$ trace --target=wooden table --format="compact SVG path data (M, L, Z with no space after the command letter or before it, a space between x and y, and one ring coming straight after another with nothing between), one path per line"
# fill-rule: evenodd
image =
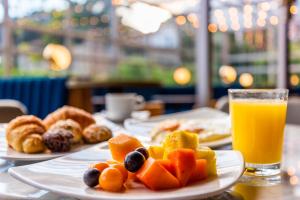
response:
M247 184L238 183L233 187L227 191L218 196L207 199L210 200L300 200L300 179L298 182L298 175L300 178L300 126L287 125L286 129L285 146L283 160L283 168L282 183L278 185L274 186L264 187L257 187L246 185ZM46 197L51 197L52 200L66 199L57 195L49 193ZM230 149L232 146L226 146L221 149ZM1 171L1 162L0 164L0 173ZM3 199L0 195L0 200ZM66 198L71 199L73 198ZM14 187L14 185L11 186Z

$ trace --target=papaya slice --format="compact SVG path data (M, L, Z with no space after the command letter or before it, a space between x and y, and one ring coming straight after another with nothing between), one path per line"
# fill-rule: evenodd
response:
M166 169L156 160L151 157L147 159L142 167L136 174L137 177L144 185L153 190L160 190L167 189L176 188L180 187L180 184L177 178L173 175Z
M142 147L142 145L139 140L134 137L125 134L121 134L112 138L108 141L109 148L113 159L119 162L123 162L125 158L126 155L130 152L135 150L136 148L141 147Z
M176 176L176 174L175 169L171 161L170 160L166 160L161 159L157 160L157 162L170 172L172 174L175 176Z
M181 186L185 186L188 182L192 174L196 167L196 158L195 151L191 149L178 149L173 151L168 154L168 158L171 162L175 170L175 172L176 176L179 181Z
M207 160L205 159L197 159L196 162L196 166L194 171L193 171L189 180L189 182L194 182L202 180L208 177Z

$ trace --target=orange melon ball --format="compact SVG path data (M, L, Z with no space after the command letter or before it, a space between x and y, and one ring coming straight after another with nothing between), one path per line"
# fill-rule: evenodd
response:
M128 172L125 168L123 164L113 164L110 166L117 169L122 173L123 177L123 178L124 183L127 179L128 177Z
M100 163L96 163L92 165L91 164L91 168L95 168L99 170L100 172L100 173L105 169L109 167L109 164L105 162L98 162Z
M109 168L104 169L101 174L99 178L99 184L102 189L107 191L114 192L119 192L122 190L123 186L123 181L124 179L122 174L119 169L111 167L107 167Z

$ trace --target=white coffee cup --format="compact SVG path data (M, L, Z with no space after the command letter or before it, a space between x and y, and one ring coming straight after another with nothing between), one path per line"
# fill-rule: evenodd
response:
M106 108L107 116L110 119L114 121L122 121L130 117L131 113L136 110L143 108L143 107L145 103L143 96L135 94L136 93L107 93L105 97Z

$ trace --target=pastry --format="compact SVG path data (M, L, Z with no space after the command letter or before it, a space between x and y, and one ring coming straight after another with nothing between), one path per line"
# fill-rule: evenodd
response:
M26 153L32 153L43 152L45 150L45 146L43 142L42 135L36 134L31 134L24 140L23 145L23 151Z
M83 129L90 125L95 123L95 121L90 113L87 112L81 109L70 106L62 106L64 107L60 108L53 112L48 115L43 121L47 129L52 125L58 121L61 120L71 119L77 122L81 127Z
M84 129L83 134L83 135L85 142L90 143L97 143L105 141L111 138L112 136L112 132L108 127L95 124L93 124Z
M6 129L6 138L8 145L18 152L33 153L38 153L44 151L45 147L42 141L42 139L41 135L46 131L44 126L41 120L38 118L34 116L28 115L24 115L19 117L18 117L11 121L8 125Z
M53 129L62 128L71 131L71 132L73 136L72 140L72 144L77 144L82 142L82 131L81 127L78 123L71 119L66 119L68 120L60 120L53 124L49 129L49 130Z
M31 115L25 115L17 117L9 122L7 127L6 128L6 133L8 133L12 131L15 128L22 125L29 124L35 124L45 129L45 127L42 120L35 116ZM8 136L8 135L9 134L5 135Z
M43 136L43 140L47 148L53 152L65 152L70 150L71 148L71 141L73 137L72 131L61 128L55 128L57 129L52 129L47 131Z

